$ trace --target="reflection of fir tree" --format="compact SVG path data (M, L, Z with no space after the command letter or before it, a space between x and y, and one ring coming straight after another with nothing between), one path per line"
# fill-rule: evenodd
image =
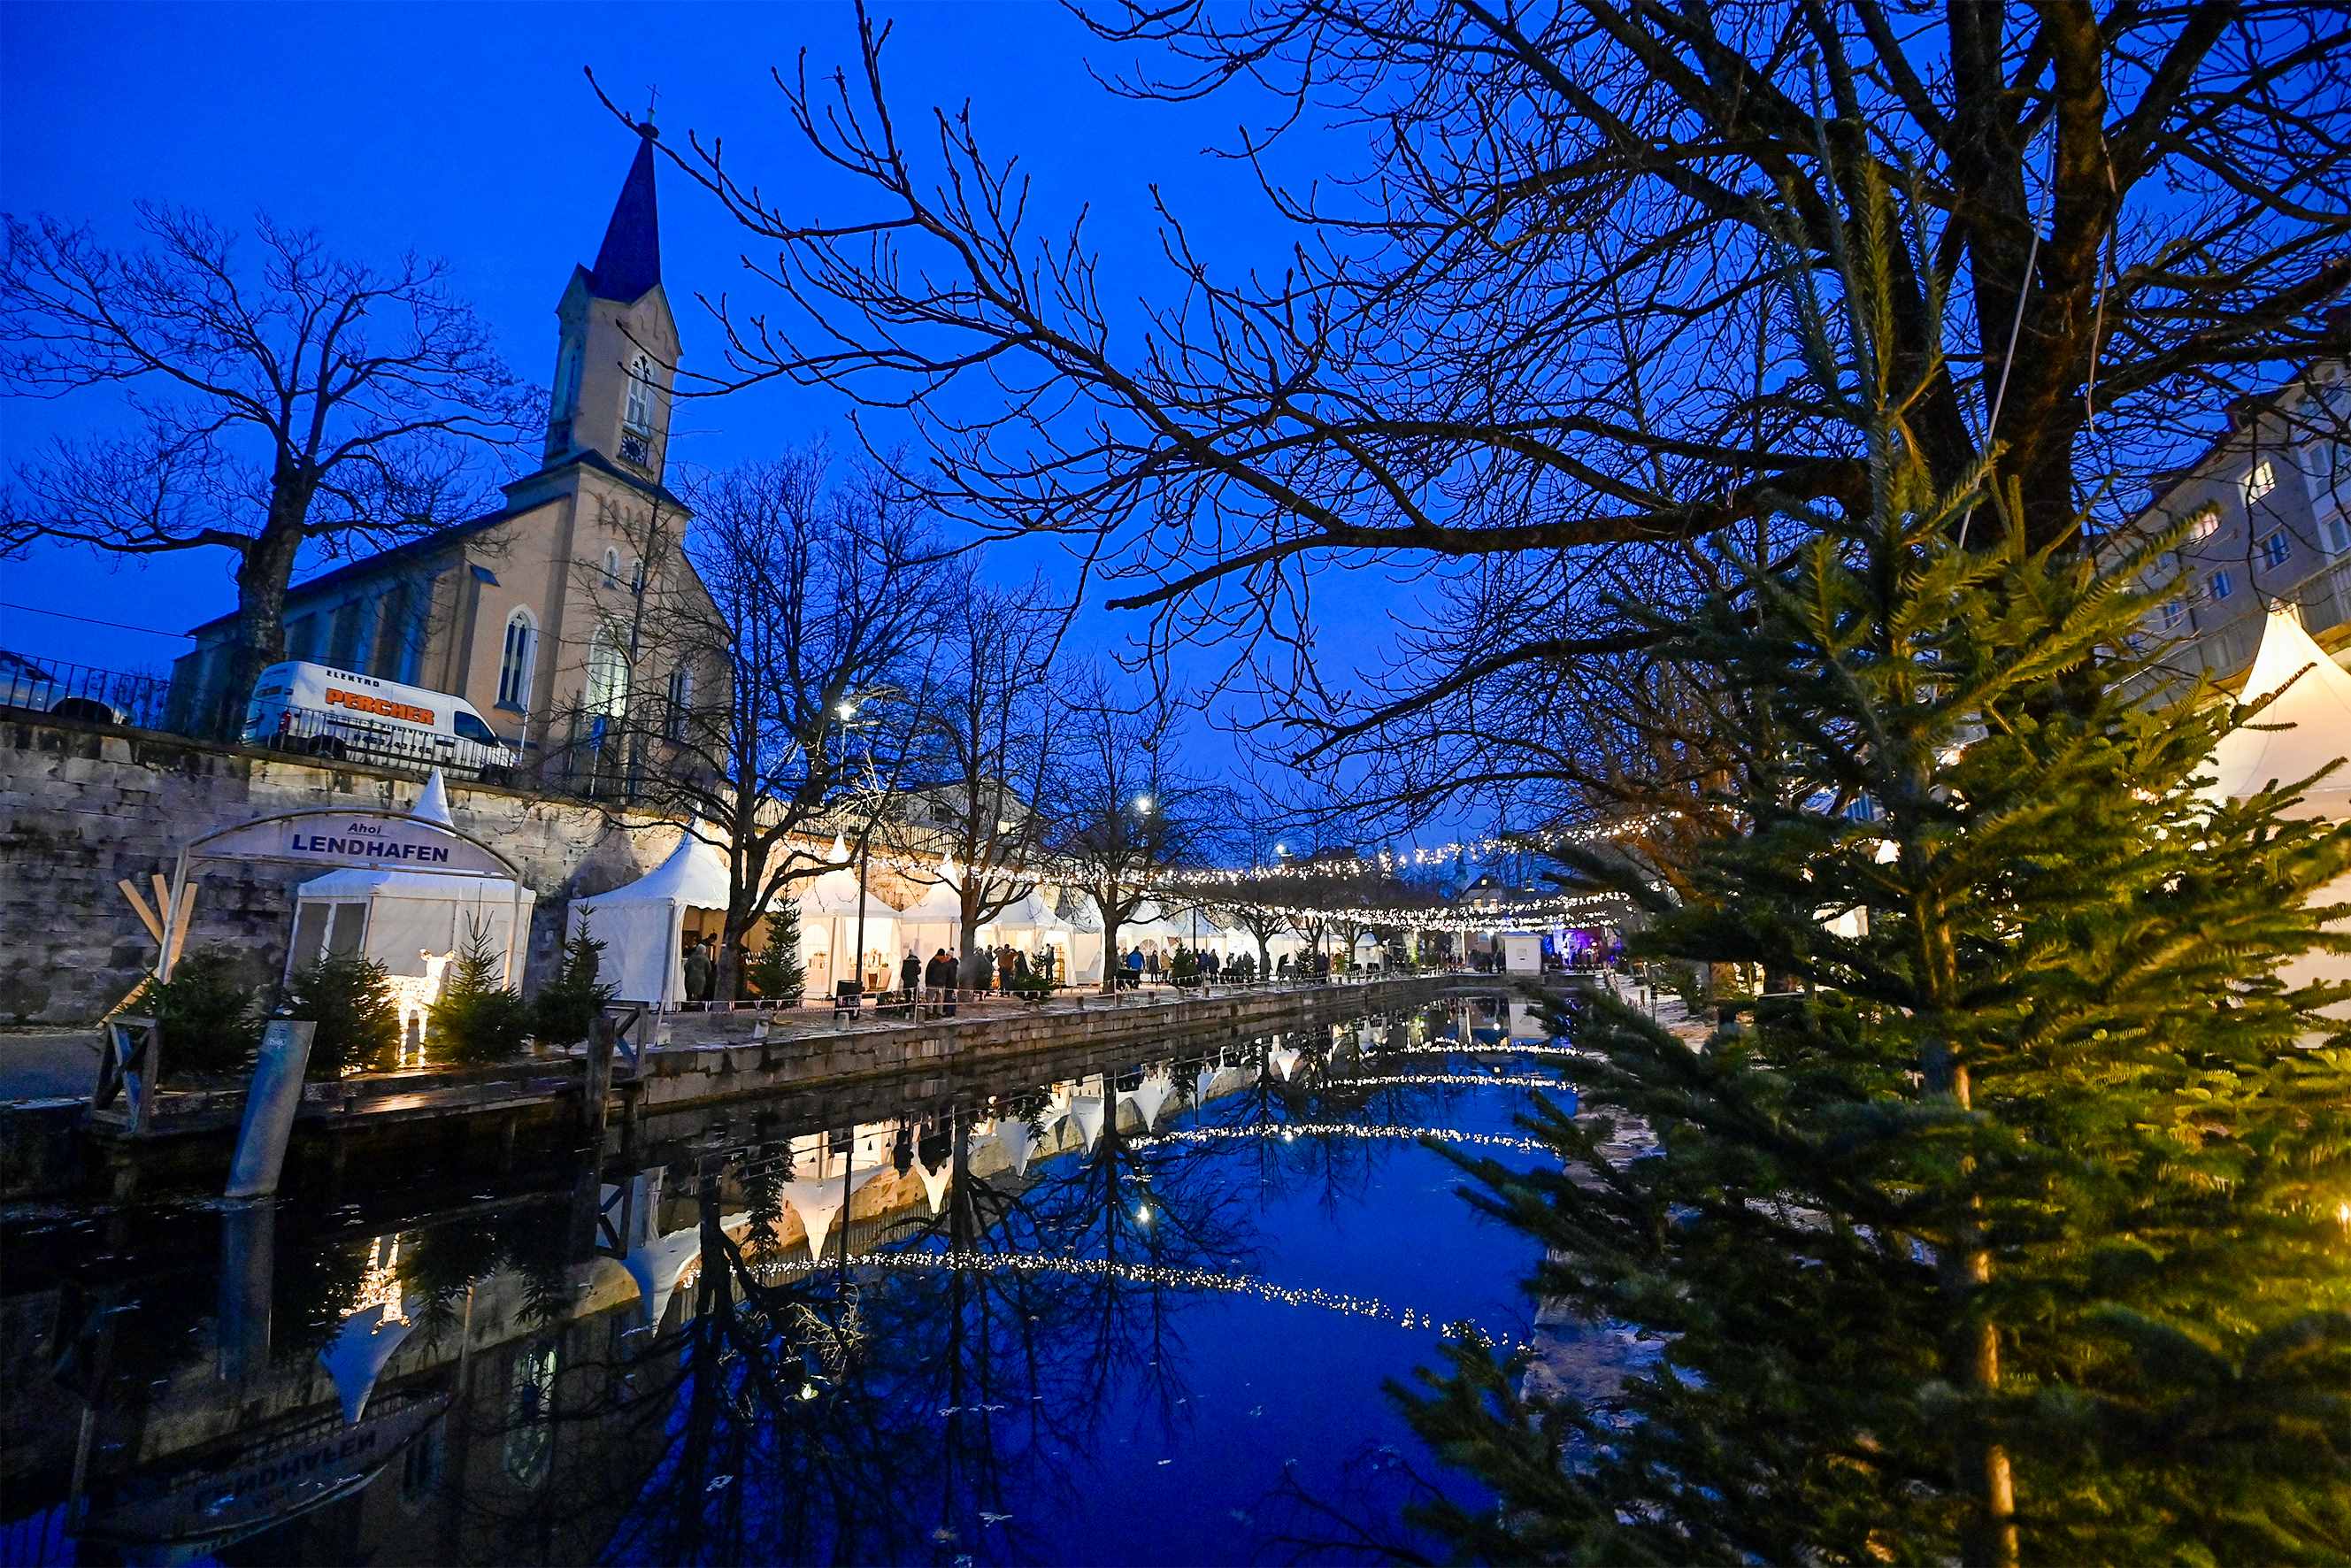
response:
M1614 1401L1531 1407L1480 1351L1464 1347L1410 1412L1421 1433L1496 1488L1499 1508L1434 1511L1465 1553L1489 1559L2043 1562L2340 1561L2351 1542L2351 1286L2335 1207L2351 1189L2351 1056L2295 1047L2322 993L2284 994L2272 971L2318 939L2302 897L2351 862L2351 831L2280 819L2274 796L2212 811L2190 787L2220 727L2210 711L2130 706L2131 637L2151 601L2118 588L2148 557L2100 581L2086 558L2028 552L2005 506L1928 488L1901 415L1938 368L1886 365L1865 302L1891 249L1881 234L1847 288L1862 304L1835 361L1808 294L1817 382L1848 402L1872 459L1870 507L1853 522L1808 517L1820 537L1786 565L1739 565L1730 591L1658 629L1661 656L1771 716L1768 744L1749 734L1725 801L1749 827L1694 867L1700 901L1658 915L1648 954L1792 976L1803 991L1696 1051L1622 1008L1601 1007L1568 1073L1594 1117L1541 1121L1571 1169L1519 1173L1476 1162L1482 1204L1543 1244L1537 1291L1655 1338L1663 1354ZM1656 1136L1646 1158L1604 1152L1615 1118L1635 1118ZM1858 909L1866 929L1841 936L1823 918ZM1841 809L1864 795L1877 810L1865 823Z

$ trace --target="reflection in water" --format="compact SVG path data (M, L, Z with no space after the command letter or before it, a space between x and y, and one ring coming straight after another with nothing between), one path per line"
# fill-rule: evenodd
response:
M658 1129L637 1156L407 1214L291 1201L276 1208L127 1210L10 1239L4 1435L12 1496L0 1557L27 1561L204 1553L283 1562L1228 1561L1334 1541L1351 1556L1403 1541L1402 1507L1434 1484L1381 1389L1456 1334L1555 1352L1563 1333L1532 1328L1515 1283L1532 1269L1523 1239L1473 1219L1432 1140L1488 1158L1542 1157L1510 1122L1531 1091L1552 1084L1517 1014L1491 1004L1266 1038L1164 1061L1089 1062L1025 1082L1017 1067L796 1124L793 1101Z

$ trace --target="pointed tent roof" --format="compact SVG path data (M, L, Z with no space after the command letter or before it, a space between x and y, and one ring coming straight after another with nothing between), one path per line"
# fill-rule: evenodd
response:
M2251 796L2275 781L2291 785L2351 752L2351 674L2339 667L2309 636L2291 606L2271 610L2258 652L2245 682L2242 699L2249 702L2281 692L2250 724L2222 737L2209 761L2217 777L2207 793L2214 798ZM2351 821L2351 763L2337 768L2307 791L2294 815Z
M589 279L590 291L600 298L625 301L636 299L661 284L653 144L658 134L651 125L639 126L640 143L611 217Z
M579 901L599 906L640 902L665 902L681 904L695 907L725 909L727 905L728 876L726 861L716 847L687 831L682 832L675 847L661 864L636 882Z

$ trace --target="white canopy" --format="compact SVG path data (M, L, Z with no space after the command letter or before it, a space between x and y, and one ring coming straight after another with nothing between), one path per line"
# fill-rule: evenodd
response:
M2274 781L2289 785L2351 755L2351 674L2339 666L2308 636L2291 605L2270 611L2262 641L2243 689L2246 702L2281 693L2248 725L2223 737L2210 760L2218 776L2206 793L2215 798L2250 796ZM2351 762L2346 762L2312 788L2292 814L2338 821L2351 819Z
M601 894L573 900L570 927L575 934L585 916L591 936L606 943L601 976L622 1000L641 1001L657 1009L668 1009L685 999L680 936L686 908L724 909L727 904L728 876L726 861L718 849L690 832L683 832L675 847L659 866L640 880Z
M2290 784L2351 753L2351 673L2342 669L2309 637L2291 606L2272 609L2242 694L2247 702L2280 693L2248 726L2223 737L2210 760L2217 777L2205 791L2209 798L2243 798L2276 782ZM2306 791L2289 815L2340 822L2351 819L2351 763L2346 763ZM2313 951L2280 967L2279 979L2289 988L2351 977L2351 956ZM2315 889L2308 902L2320 905L2351 903L2351 875ZM2351 1020L2351 1001L2324 1009L2332 1019Z
M453 954L468 940L475 922L484 928L494 952L503 955L516 946L511 932L517 916L527 937L534 892L506 879L434 873L383 867L346 867L326 873L299 883L288 969L300 969L326 954L357 952L381 964L394 977L423 977L428 973L423 956Z
M791 885L802 914L802 948L810 993L822 998L832 994L836 981L856 977L855 955L862 924L864 950L878 956L873 967L883 987L894 987L900 956L900 912L860 887L857 874L846 868L838 868Z
M962 917L960 893L952 883L943 882L931 883L915 902L897 913L904 944L925 958L943 947L952 955L959 955Z

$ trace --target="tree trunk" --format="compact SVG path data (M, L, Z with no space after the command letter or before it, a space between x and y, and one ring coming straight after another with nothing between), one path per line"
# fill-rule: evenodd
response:
M221 687L215 694L208 728L216 738L234 742L241 735L245 712L261 671L285 657L285 603L301 538L301 518L307 508L307 497L298 503L290 499L273 499L269 525L244 549L235 576L238 597L238 620Z
M1103 973L1102 986L1103 994L1115 995L1123 967L1116 937L1120 922L1114 912L1115 901L1097 905L1102 910L1104 931Z

